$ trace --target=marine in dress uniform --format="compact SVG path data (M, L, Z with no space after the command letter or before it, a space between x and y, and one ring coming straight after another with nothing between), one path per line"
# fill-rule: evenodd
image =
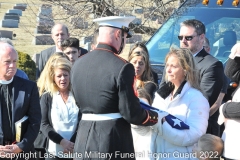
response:
M93 20L99 23L99 42L96 49L83 56L76 61L72 69L72 77L71 77L73 92L76 102L79 107L82 114L82 119L80 122L74 148L75 159L135 159L134 152L133 142L130 123L137 125L141 125L148 126L156 124L158 120L158 112L144 110L140 106L139 100L136 96L133 87L135 74L133 65L118 56L125 44L126 38L131 37L129 32L128 25L135 17L126 17L113 16L109 17L106 17ZM106 32L110 30L113 32Z

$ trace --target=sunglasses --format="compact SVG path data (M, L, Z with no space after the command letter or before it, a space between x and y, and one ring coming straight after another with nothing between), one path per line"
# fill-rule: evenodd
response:
M184 37L186 41L190 41L195 37L199 35L194 35L196 36L178 36L178 39L180 40L184 39L182 38Z

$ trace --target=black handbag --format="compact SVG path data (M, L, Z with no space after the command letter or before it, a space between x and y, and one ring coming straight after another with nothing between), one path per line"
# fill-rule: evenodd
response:
M39 149L45 149L46 147L47 141L47 137L43 134L41 130L40 130L37 137L34 142L34 148Z

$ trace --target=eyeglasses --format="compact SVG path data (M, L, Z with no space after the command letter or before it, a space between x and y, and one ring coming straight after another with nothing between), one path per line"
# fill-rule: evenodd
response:
M178 36L178 39L180 40L184 39L182 38L184 37L186 41L190 41L195 37L199 35L194 35L196 36Z

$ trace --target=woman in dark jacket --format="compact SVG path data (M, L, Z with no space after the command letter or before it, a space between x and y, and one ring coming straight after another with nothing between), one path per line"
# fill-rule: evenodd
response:
M79 121L79 111L72 93L71 92L70 76L71 68L71 63L66 58L58 57L53 55L48 61L38 81L38 85L41 98L40 103L41 107L42 117L41 128L44 135L48 138L46 150L49 156L45 160L54 159L61 159L72 158L71 152L73 151L74 143L70 141L74 135L76 131L77 125Z

